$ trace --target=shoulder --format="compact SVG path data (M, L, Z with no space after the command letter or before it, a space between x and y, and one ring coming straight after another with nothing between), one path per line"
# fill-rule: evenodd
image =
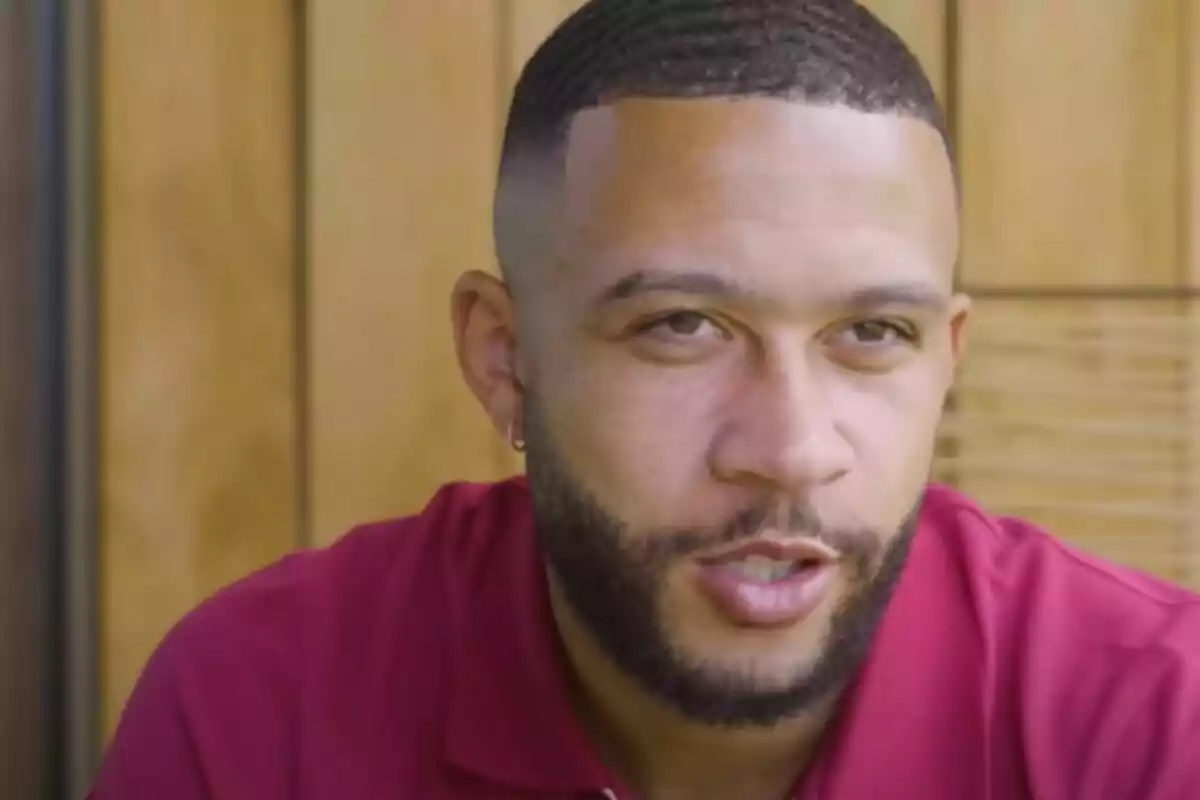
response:
M299 648L310 648L323 637L337 637L341 647L354 647L345 635L350 630L367 637L375 622L390 632L406 612L408 601L454 590L462 569L483 558L509 520L520 513L525 495L520 481L491 484L458 483L441 486L421 512L410 516L358 525L328 546L296 552L218 591L183 618L163 640L157 656L170 663L186 653L186 662L195 665L198 652L211 669L220 669L226 659L254 662L270 673L273 664L296 666ZM420 612L426 619L434 604L421 603Z
M442 486L421 511L410 516L359 524L328 546L298 551L218 591L181 620L162 645L169 649L190 647L192 642L218 635L226 641L229 633L244 630L257 639L266 631L275 631L292 643L297 638L288 634L322 623L330 613L365 610L371 606L393 606L394 594L403 595L440 585L447 572L481 557L527 505L522 481L514 480L494 484L454 483Z
M300 768L287 762L310 729L324 731L334 719L361 725L371 713L383 713L380 690L413 693L424 687L396 686L396 664L436 675L440 648L450 636L438 614L452 614L455 604L444 599L462 587L455 565L483 560L490 543L522 506L525 491L518 483L446 485L414 516L360 525L327 547L295 552L216 592L179 621L162 639L146 666L124 710L103 765L98 786L120 786L123 791L95 797L151 797L140 789L165 786L167 770L149 768L146 753L158 753L178 771L194 780L209 785L244 785L251 780L261 796L286 796L283 785ZM367 677L388 675L388 686Z
M1026 520L990 516L967 497L936 486L929 492L929 512L935 535L959 565L987 643L998 699L1009 708L1032 784L1047 796L1086 796L1172 800L1200 796L1200 762L1190 755L1200 751L1200 595L1154 576L1108 562L1067 543Z
M971 499L946 487L932 486L927 495L927 514L938 541L966 571L971 590L992 613L1018 615L1037 612L1025 620L1041 629L1053 628L1055 633L1082 648L1163 649L1176 650L1183 659L1200 660L1200 594L1166 580L1106 560L1072 545L1029 521L990 515Z

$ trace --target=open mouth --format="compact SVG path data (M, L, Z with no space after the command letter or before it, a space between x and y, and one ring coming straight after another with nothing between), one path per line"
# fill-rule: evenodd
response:
M839 556L837 551L815 540L785 540L761 538L737 544L717 553L699 558L698 585L720 611L734 623L743 626L775 626L795 623L807 616L818 606L831 587Z
M797 560L780 560L758 555L751 555L744 558L723 562L710 563L705 566L736 572L743 579L759 583L775 583L807 570L815 569L828 562L815 558L805 558Z
M704 556L698 559L701 566L707 568L720 568L736 572L745 579L763 583L775 582L804 571L827 565L837 561L840 554L829 546L811 539L799 540L787 540L764 538L758 538L753 540L739 543L712 555Z

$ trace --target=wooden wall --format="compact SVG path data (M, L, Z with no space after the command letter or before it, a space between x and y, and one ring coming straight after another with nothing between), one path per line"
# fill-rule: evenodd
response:
M102 7L103 394L102 399L103 686L109 727L147 655L172 621L216 588L299 545L328 543L356 521L411 512L444 480L500 478L519 467L461 385L451 354L447 292L462 269L491 268L490 199L506 102L518 67L575 0L440 0L436 3L252 0L238 4L131 1ZM1016 296L980 299L979 347L946 428L952 443L939 470L973 492L1061 527L1064 535L1128 561L1200 584L1196 468L1200 439L1200 371L1195 320L1179 300L1088 298L1091 288L1149 287L1161 293L1200 281L1196 108L1192 103L1200 32L1186 0L1123 0L1110 4L1032 0L875 0L869 4L907 36L952 108L966 180L963 281ZM1100 403L1129 425L1174 431L1156 438L1106 438L1091 431L1049 436ZM1063 461L1107 471L1102 480L1077 476L1070 510L1042 474L1063 474ZM1144 517L1084 513L1096 500L1157 510ZM1003 414L1044 422L1024 439L1003 422Z
M498 73L504 51L501 3L468 0L347 3L343 0L311 0L309 32L309 276L307 320L311 359L308 364L310 461L308 489L314 542L327 543L356 521L419 509L436 486L452 477L486 480L512 468L501 443L459 380L449 325L449 294L460 271L492 267L490 207L502 113Z
M1200 2L1188 0L1182 4L1180 41L1179 46L1183 49L1181 97L1182 101L1181 146L1182 160L1179 179L1182 259L1179 282L1192 291L1200 290ZM1180 537L1185 542L1180 571L1191 584L1200 590L1200 329L1200 312L1193 301L1185 304L1183 317L1189 322L1184 344L1189 353L1183 386L1185 409L1181 427L1185 434L1187 446L1183 453L1185 479L1182 494L1189 510Z
M298 544L300 397L298 378L297 140L295 4L284 0L248 0L238 3L131 1L103 4L100 23L101 209L101 577L103 716L110 727L150 650L173 622L210 592Z
M1200 464L1195 460L1196 434L1186 388L1199 348L1198 317L1171 293L1197 287L1188 248L1197 229L1184 223L1193 185L1185 181L1191 90L1183 63L1200 39L1188 39L1182 0L1142 0L1101 5L1072 2L959 0L955 121L964 188L962 282L976 297L976 325L948 430L957 440L958 457L941 464L957 471L957 483L999 512L1029 517L1096 552L1180 580L1200 583L1193 561L1200 548Z

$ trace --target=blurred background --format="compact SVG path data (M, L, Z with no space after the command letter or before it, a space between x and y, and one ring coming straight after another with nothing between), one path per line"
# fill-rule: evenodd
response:
M212 591L295 548L325 545L357 522L416 511L444 480L501 478L520 468L462 388L451 352L447 293L460 270L491 267L490 202L507 99L522 62L576 0L0 0L0 798L79 797L144 660L172 623ZM1022 515L1105 557L1200 589L1200 147L1200 0L874 0L868 4L902 33L924 61L949 112L965 183L961 285L977 297L977 324L940 442L936 477L970 492L996 513Z

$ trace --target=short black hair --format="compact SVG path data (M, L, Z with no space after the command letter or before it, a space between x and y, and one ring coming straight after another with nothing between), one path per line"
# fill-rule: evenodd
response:
M517 80L504 134L495 220L497 251L505 268L505 223L519 214L506 208L503 189L506 173L519 159L548 157L562 147L571 118L579 111L625 98L774 97L815 104L841 105L865 112L893 113L923 120L936 129L952 153L944 116L929 80L913 53L893 30L855 0L589 0L565 20L535 52Z

